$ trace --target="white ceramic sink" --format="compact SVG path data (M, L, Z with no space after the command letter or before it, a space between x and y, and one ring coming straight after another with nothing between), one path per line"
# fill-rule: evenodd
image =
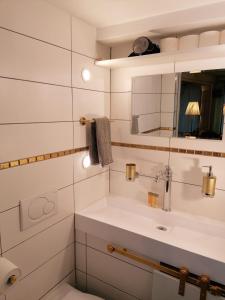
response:
M150 249L157 249L159 254L155 258L162 259L163 252L165 257L165 251L170 251L169 256L167 263L174 262L177 255L180 255L179 263L190 261L190 254L194 255L201 261L199 266L201 269L196 268L201 272L203 266L210 260L220 262L225 265L225 223L215 221L211 219L186 214L174 211L170 212L166 212L160 209L155 209L147 206L147 204L136 200L112 195L94 203L94 204L76 214L78 218L76 224L79 229L98 235L100 229L108 232L103 236L106 240L110 240L114 241L112 232L116 227L117 237L121 230L128 232L130 237L132 232L136 236L142 237L150 241L154 241L154 244L149 244ZM126 236L123 233L123 238L116 238L117 243L124 240ZM196 260L190 263L195 267L198 263ZM140 247L141 254L145 251L145 247ZM183 253L188 252L188 261ZM133 249L139 250L139 248L131 244ZM120 246L129 247L125 243ZM213 273L214 279L219 278ZM110 228L103 226L109 224ZM145 243L142 238L140 243ZM203 270L208 270L208 266ZM215 268L218 269L218 263ZM210 262L210 269L212 269ZM94 229L96 226L96 232Z

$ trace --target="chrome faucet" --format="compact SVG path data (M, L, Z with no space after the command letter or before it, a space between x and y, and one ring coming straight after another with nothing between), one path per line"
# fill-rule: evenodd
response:
M164 190L163 197L162 209L165 211L171 211L171 188L172 176L172 172L171 168L167 165L166 165L163 170L158 173L155 178L155 182L158 182L158 180L163 180L164 182Z

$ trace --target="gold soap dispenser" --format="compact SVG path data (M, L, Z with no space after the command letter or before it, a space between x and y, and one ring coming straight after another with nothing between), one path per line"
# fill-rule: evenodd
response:
M209 170L207 174L203 176L202 192L203 196L208 197L213 197L215 196L216 180L216 176L213 176L212 170L212 166L203 166L210 169Z

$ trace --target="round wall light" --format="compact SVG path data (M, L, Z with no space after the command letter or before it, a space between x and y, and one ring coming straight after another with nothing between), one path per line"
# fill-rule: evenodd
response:
M88 81L91 79L91 74L89 70L85 68L86 69L83 69L81 74L82 76L83 81L87 82Z
M90 167L91 163L90 157L91 156L87 155L83 158L82 165L83 163L83 168L85 168L85 169L89 167Z

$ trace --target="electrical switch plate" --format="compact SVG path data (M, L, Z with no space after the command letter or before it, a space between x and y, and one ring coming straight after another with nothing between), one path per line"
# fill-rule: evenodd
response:
M21 200L20 203L20 217L21 231L23 231L39 223L56 214L58 210L57 191L51 191L33 198Z

